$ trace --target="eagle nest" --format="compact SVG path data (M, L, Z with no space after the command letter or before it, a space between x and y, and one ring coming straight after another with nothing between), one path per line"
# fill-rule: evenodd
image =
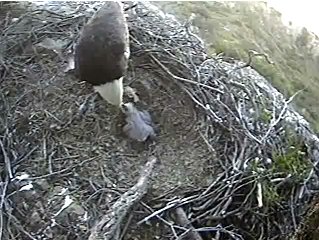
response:
M0 219L0 239L96 239L101 236L106 239L213 239L282 239L296 230L307 204L318 187L318 181L315 169L318 159L318 140L312 133L306 121L289 106L293 97L287 100L249 65L259 53L250 51L248 64L219 56L208 56L202 40L195 34L190 22L180 23L172 16L164 14L150 4L138 2L135 6L127 5L127 9L132 56L125 84L135 91L140 100L151 114L159 130L156 143L148 146L128 140L121 132L123 121L120 115L112 115L108 104L100 98L91 99L93 88L77 80L70 70L73 48L81 28L101 3L50 2L44 5L1 3L0 18L1 29L0 48L0 117L1 210ZM265 56L265 64L271 61Z

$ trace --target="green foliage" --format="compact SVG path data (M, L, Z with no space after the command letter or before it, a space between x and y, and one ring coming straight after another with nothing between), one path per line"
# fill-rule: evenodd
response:
M283 198L278 192L275 186L269 181L263 181L262 186L263 198L267 206L273 206L279 203Z
M281 20L281 14L274 10L267 8L265 3L261 2L232 2L228 3L222 2L155 2L165 10L175 14L183 19L188 18L193 12L197 16L194 21L194 25L198 26L200 30L200 34L205 40L211 54L223 52L227 56L246 61L247 59L247 52L251 49L263 53L267 53L275 64L270 66L264 59L254 59L252 66L261 74L271 81L273 85L289 98L292 95L300 89L308 89L307 93L302 93L295 99L297 107L304 109L303 114L310 123L319 131L319 108L316 106L319 101L319 57L313 52L315 48L311 44L312 36L305 27L299 34L295 34L284 25Z
M272 171L275 171L284 173L288 175L291 175L294 180L296 181L300 181L304 179L309 172L310 167L309 163L310 162L305 159L305 152L301 151L299 147L291 146L286 153L278 152L277 152L273 154L273 158L274 162Z
M269 124L272 118L272 112L266 109L264 109L263 112L262 111L259 117L260 120L265 123Z
M307 177L312 166L310 161L307 157L304 148L304 143L293 133L287 129L285 136L287 143L288 148L283 150L279 149L273 152L272 155L273 162L271 171L274 173L283 173L287 176L290 175L290 178L297 183L299 183Z
M307 156L304 147L304 143L293 133L286 128L286 134L285 138L287 142L287 149L278 149L273 152L272 157L272 164L270 169L266 172L272 176L279 175L286 177L289 177L289 181L291 186L302 184L304 180L308 176L310 172L312 167L311 162ZM268 199L268 202L272 204L280 201L280 197L286 196L289 188L287 187L280 191L275 186L275 185L268 181L265 188L266 188L264 194L265 199Z
M304 149L304 144L300 138L287 128L285 131L285 135L282 141L286 141L286 149L274 149L271 158L272 162L270 165L266 165L258 158L250 162L250 171L256 176L256 182L260 182L262 187L262 194L264 206L273 207L279 205L282 201L291 196L291 192L296 185L302 184L305 178L307 178L312 168L312 165ZM266 120L269 118L267 110L265 113ZM288 180L282 184L278 184L283 181L284 178ZM275 179L281 179L279 182L273 181Z
M298 47L302 47L307 48L309 45L311 41L311 36L310 34L305 27L304 27L301 32L297 37L295 43L296 41L296 46Z
M260 182L262 189L262 196L263 202L266 206L271 207L272 207L280 203L284 198L285 194L281 194L276 187L276 185L270 181L276 172L274 169L266 169L262 164L260 161L252 161L250 167L251 171L253 172L256 177L256 182Z

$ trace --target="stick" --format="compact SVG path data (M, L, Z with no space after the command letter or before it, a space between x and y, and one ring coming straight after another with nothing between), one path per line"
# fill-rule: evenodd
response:
M95 240L99 239L110 240L115 240L119 239L120 234L119 230L121 224L125 217L128 213L131 207L141 200L147 191L150 176L151 176L154 167L157 162L157 158L151 156L141 172L140 177L137 183L120 197L114 204L102 219L92 228L89 240Z
M176 221L176 222L183 227L187 228L190 230L180 239L198 240L202 240L202 238L198 232L194 231L193 232L194 228L187 217L187 216L183 208L179 207L175 209Z

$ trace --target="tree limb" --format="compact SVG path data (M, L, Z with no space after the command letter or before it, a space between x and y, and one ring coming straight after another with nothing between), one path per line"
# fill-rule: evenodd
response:
M92 228L89 240L95 240L99 239L110 240L115 240L119 239L120 231L120 226L125 217L133 205L140 201L147 191L150 176L151 176L154 167L157 162L157 157L151 156L141 172L140 177L135 185L122 195L114 204L102 219Z

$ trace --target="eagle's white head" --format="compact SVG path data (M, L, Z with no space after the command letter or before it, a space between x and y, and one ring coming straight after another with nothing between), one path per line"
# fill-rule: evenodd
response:
M95 91L99 93L103 99L104 99L111 104L119 107L122 105L123 101L123 91L124 93L123 84L123 77L119 78L121 79L113 80L112 82L108 82L104 84L98 86L94 86Z

